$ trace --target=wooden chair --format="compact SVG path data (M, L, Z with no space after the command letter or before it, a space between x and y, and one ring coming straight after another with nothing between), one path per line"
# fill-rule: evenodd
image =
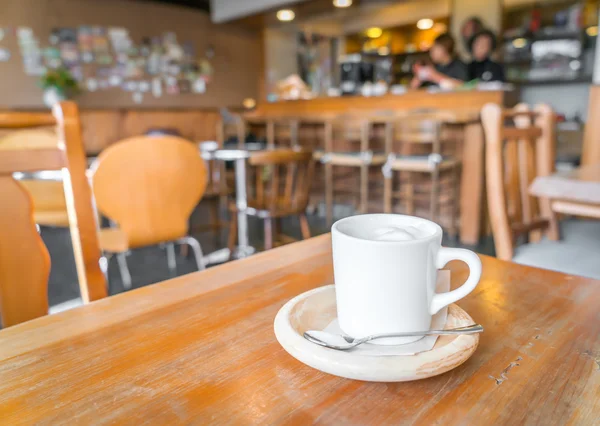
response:
M34 209L34 221L41 226L69 228L69 221L62 180L61 171L44 171L44 174L58 175L59 179L48 179L40 173L32 174L20 174L19 181L27 190L32 197ZM24 129L11 132L0 138L0 150L13 149L35 149L35 147L54 147L58 145L58 138L55 131L49 129L37 128L35 129Z
M540 230L549 229L548 237L554 240L558 239L558 224L547 200L538 201L535 197L529 195L528 188L535 177L550 175L554 169L555 115L548 105L539 105L532 111L524 104L519 104L513 109L505 110L494 104L488 104L483 107L481 115L486 138L486 180L488 204L497 257L504 260L513 260L517 239L521 236L528 236L530 242L538 242L541 237Z
M385 163L386 158L383 152L373 152L371 148L373 120L354 115L345 115L331 120L326 124L325 143L325 153L319 160L325 164L325 190L326 218L329 226L333 221L333 213L334 195L348 195L358 198L357 210L361 213L366 213L368 209L369 193L369 169L375 166L381 166ZM358 177L358 186L353 182L355 177Z
M244 127L247 131L257 137L259 141L265 141L267 149L282 148L295 148L298 144L298 120L286 117L271 117L259 115L252 115L250 114L243 117Z
M325 200L325 165L321 161L325 152L325 141L327 130L327 123L336 115L323 115L317 116L304 114L296 119L298 127L297 136L297 145L292 148L308 150L312 151L314 164L313 169L313 177L310 191L308 211L314 212L319 204L324 204Z
M221 219L221 206L226 206L228 196L231 192L227 182L225 162L213 159L205 159L205 163L207 171L207 186L202 200L208 202L211 219L210 220L210 225L206 226L196 226L191 229L195 232L202 232L208 229L212 230L215 236L219 237L219 232L227 223ZM198 144L200 155L204 153L209 154L217 150L222 148L217 141L206 141ZM186 253L184 247L182 247L183 252Z
M268 121L267 134L267 149L284 148L293 149L299 147L298 133L299 127L299 123L297 119L284 117L282 118L273 118Z
M15 172L35 172L45 170L63 170L63 185L67 206L70 230L81 296L84 303L107 297L106 282L99 265L100 254L90 188L85 175L86 161L77 106L71 102L62 102L54 107L52 113L0 113L0 129L18 129L58 125L58 143L27 146L0 146L0 197L2 204L0 211L0 317L4 328L48 314L47 282L50 268L50 256L36 228L31 196L23 186L12 177Z
M199 271L205 268L200 242L188 235L188 219L205 192L207 180L206 166L201 158L196 145L182 138L171 136L153 137L140 136L129 138L112 145L101 153L93 167L92 187L98 210L116 225L116 229L101 229L100 244L109 261L112 254L116 255L125 288L131 287L131 279L126 262L126 254L129 250L152 245L166 245L168 265L171 270L175 270L175 257L174 244L187 244L193 249Z
M249 185L247 214L263 219L265 224L265 249L273 248L273 219L278 220L284 217L297 216L299 220L303 239L310 238L310 231L305 212L308 204L310 188L314 166L311 151L279 150L253 152L248 160L249 166L249 181L253 176L254 186ZM230 206L232 217L229 238L229 249L233 251L237 235L237 207L233 202Z
M415 112L404 115L392 121L391 134L386 141L387 161L383 168L384 182L384 212L392 212L395 198L402 202L402 212L409 215L426 216L447 228L450 235L455 236L457 231L460 177L460 159L455 141L448 137L444 124L449 118L446 112L430 111L432 112ZM445 207L449 213L443 217L440 212ZM394 192L394 177L400 189ZM425 211L420 206L429 206Z

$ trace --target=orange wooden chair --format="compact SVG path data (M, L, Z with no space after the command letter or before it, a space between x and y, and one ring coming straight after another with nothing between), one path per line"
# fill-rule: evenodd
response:
M200 242L188 235L188 222L191 214L204 194L207 183L207 170L196 145L182 138L171 136L140 136L129 138L112 145L101 153L93 167L92 187L98 210L118 227L102 229L100 233L100 245L106 256L106 268L112 255L116 255L125 288L131 287L131 279L125 256L129 250L152 245L166 245L168 265L171 270L175 269L175 255L174 244L187 244L193 249L199 271L205 268Z
M71 102L62 102L54 107L53 113L0 113L0 129L15 129L58 125L58 143L26 146L0 146L0 197L2 204L0 211L0 317L4 328L48 314L47 282L50 268L50 260L48 252L36 228L32 198L26 189L12 177L15 172L33 172L47 170L63 170L63 182L71 236L81 296L85 303L106 297L107 293L105 278L99 266L100 252L97 238L96 225L90 188L85 175L86 159L81 137L81 130L77 106Z

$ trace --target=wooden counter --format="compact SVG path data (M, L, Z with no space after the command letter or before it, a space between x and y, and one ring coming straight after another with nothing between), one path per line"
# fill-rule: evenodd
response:
M309 100L284 101L260 104L256 115L272 116L309 117L326 117L330 114L367 111L372 112L396 111L424 109L446 109L459 113L453 124L463 124L464 136L462 162L460 213L460 239L463 244L477 245L481 236L485 202L483 189L485 176L484 171L484 142L483 129L479 120L479 112L486 103L495 103L506 107L513 106L517 100L517 93L513 91L475 91L430 92L426 90L412 90L400 95L388 95L375 97L350 96L317 98Z
M325 113L341 113L354 110L369 110L373 111L392 110L406 110L428 108L444 109L479 110L487 103L494 103L509 107L516 103L517 97L515 91L459 91L431 93L425 90L412 90L400 95L389 95L373 97L353 96L331 97L322 97L309 100L294 100L260 104L257 113L262 114L287 116L300 115L311 115Z

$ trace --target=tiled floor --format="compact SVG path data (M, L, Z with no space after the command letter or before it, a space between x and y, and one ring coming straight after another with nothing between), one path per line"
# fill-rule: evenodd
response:
M49 283L49 301L51 306L57 305L79 297L79 293L74 262L69 233L66 229L42 228L42 236L50 253L52 265ZM173 277L168 270L165 250L158 247L149 247L132 251L127 258L128 264L133 280L133 289L162 281ZM217 235L211 232L197 233L193 234L200 242L205 254L226 246L228 230L224 229ZM109 294L116 294L124 291L116 260L112 259L109 266ZM262 236L263 230L262 221L249 217L250 242L258 249L262 249ZM177 276L197 271L193 256L182 257L177 249ZM317 235L328 232L324 217L316 214L309 217L312 235ZM283 221L283 233L300 239L299 225L293 217ZM205 206L201 205L194 213L191 220L192 229L195 225L206 223L208 215ZM493 245L491 239L487 239L479 247L467 247L485 254L493 254ZM458 246L457 241L445 240L444 244L448 246Z

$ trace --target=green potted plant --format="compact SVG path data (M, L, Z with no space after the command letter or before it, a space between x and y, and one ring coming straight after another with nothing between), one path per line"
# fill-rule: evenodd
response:
M48 69L41 79L40 84L44 91L43 101L49 107L51 107L56 103L73 95L79 91L79 87L77 82L67 68L62 67L55 69Z

